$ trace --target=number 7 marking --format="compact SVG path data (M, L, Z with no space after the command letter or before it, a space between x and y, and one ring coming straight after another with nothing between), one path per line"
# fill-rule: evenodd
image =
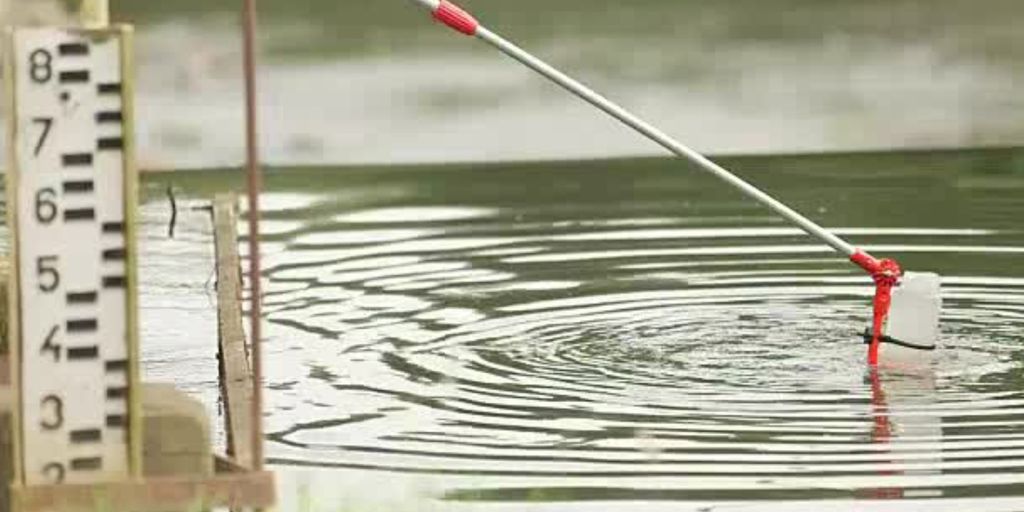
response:
M39 155L50 132L53 124L53 117L38 117L31 119L33 123L42 125L42 132L34 150L34 157Z

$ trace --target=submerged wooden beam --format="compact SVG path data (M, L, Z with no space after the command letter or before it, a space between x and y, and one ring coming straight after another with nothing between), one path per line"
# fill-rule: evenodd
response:
M14 486L14 502L9 501L12 486L0 485L0 512L15 510L20 512L77 510L102 511L129 511L167 510L177 512L188 510L205 510L214 506L247 507L261 507L274 497L271 476L253 476L229 460L221 460L212 454L208 424L204 408L199 402L168 384L146 384L142 387L144 446L143 460L145 483L134 480L125 483L75 486L65 489L63 485L25 488ZM11 414L10 387L0 386L0 478L8 483L12 476ZM233 485L242 486L240 491L231 490ZM154 496L158 498L154 501L146 501ZM253 490L258 485L266 488ZM56 491L53 497L45 495Z
M237 198L232 193L214 197L213 209L218 305L218 331L222 393L225 403L228 452L241 467L254 468L254 461L250 442L253 430L251 409L253 405L252 376L243 326L241 266L238 248L238 219Z
M201 403L169 384L146 383L142 389L143 429L143 470L146 478L188 475L196 477L207 476L214 474L214 462L211 445L209 422L205 409Z
M247 507L265 508L273 506L275 500L274 479L270 472L248 472L218 475L214 477L160 477L141 480L95 484L69 484L12 488L13 510L21 512L59 512L133 511L174 512L186 510L205 510L210 508L225 507L236 509Z

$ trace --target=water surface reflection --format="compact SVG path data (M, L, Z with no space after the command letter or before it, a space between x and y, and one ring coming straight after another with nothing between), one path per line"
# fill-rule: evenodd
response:
M898 257L909 268L938 271L945 280L941 349L927 375L868 374L859 335L868 319L871 282L847 263L713 181L672 160L658 159L479 166L278 170L269 176L267 249L268 425L272 462L313 487L312 496L327 509L339 502L424 509L600 510L759 509L858 510L851 498L886 501L878 509L911 510L928 500L928 510L1005 510L1024 482L1024 398L1021 391L1024 233L1018 224L1024 201L1020 150L725 159L725 163L871 250ZM196 199L235 182L228 172L160 176ZM177 276L201 293L207 269ZM152 233L161 201L147 203ZM205 381L184 374L185 384L202 390Z

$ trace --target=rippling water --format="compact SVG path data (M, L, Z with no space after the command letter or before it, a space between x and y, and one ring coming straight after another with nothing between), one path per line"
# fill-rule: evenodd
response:
M310 487L313 501L330 511L345 503L405 510L459 509L491 504L514 510L629 510L752 504L753 509L799 502L804 510L859 507L847 498L896 500L896 510L912 509L917 499L942 498L927 509L1011 510L1024 487L1024 230L1024 151L996 151L728 159L724 162L870 251L897 257L910 269L938 271L945 277L941 348L933 365L918 374L868 373L858 332L867 324L872 287L859 271L755 205L676 161L659 159L455 167L283 170L270 175L267 208L268 430L272 462ZM208 302L209 228L205 212L186 212L176 240L165 240L166 205L158 192L171 182L196 205L213 190L236 183L226 172L159 176L147 207L146 317L200 332L211 328ZM206 361L178 338L150 329L147 369L200 393L215 393ZM170 370L180 360L193 360L192 373Z

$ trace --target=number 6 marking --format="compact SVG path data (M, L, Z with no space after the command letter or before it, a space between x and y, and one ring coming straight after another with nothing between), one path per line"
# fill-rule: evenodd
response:
M36 193L35 214L37 221L42 224L50 224L57 217L56 191L52 188L43 188Z

